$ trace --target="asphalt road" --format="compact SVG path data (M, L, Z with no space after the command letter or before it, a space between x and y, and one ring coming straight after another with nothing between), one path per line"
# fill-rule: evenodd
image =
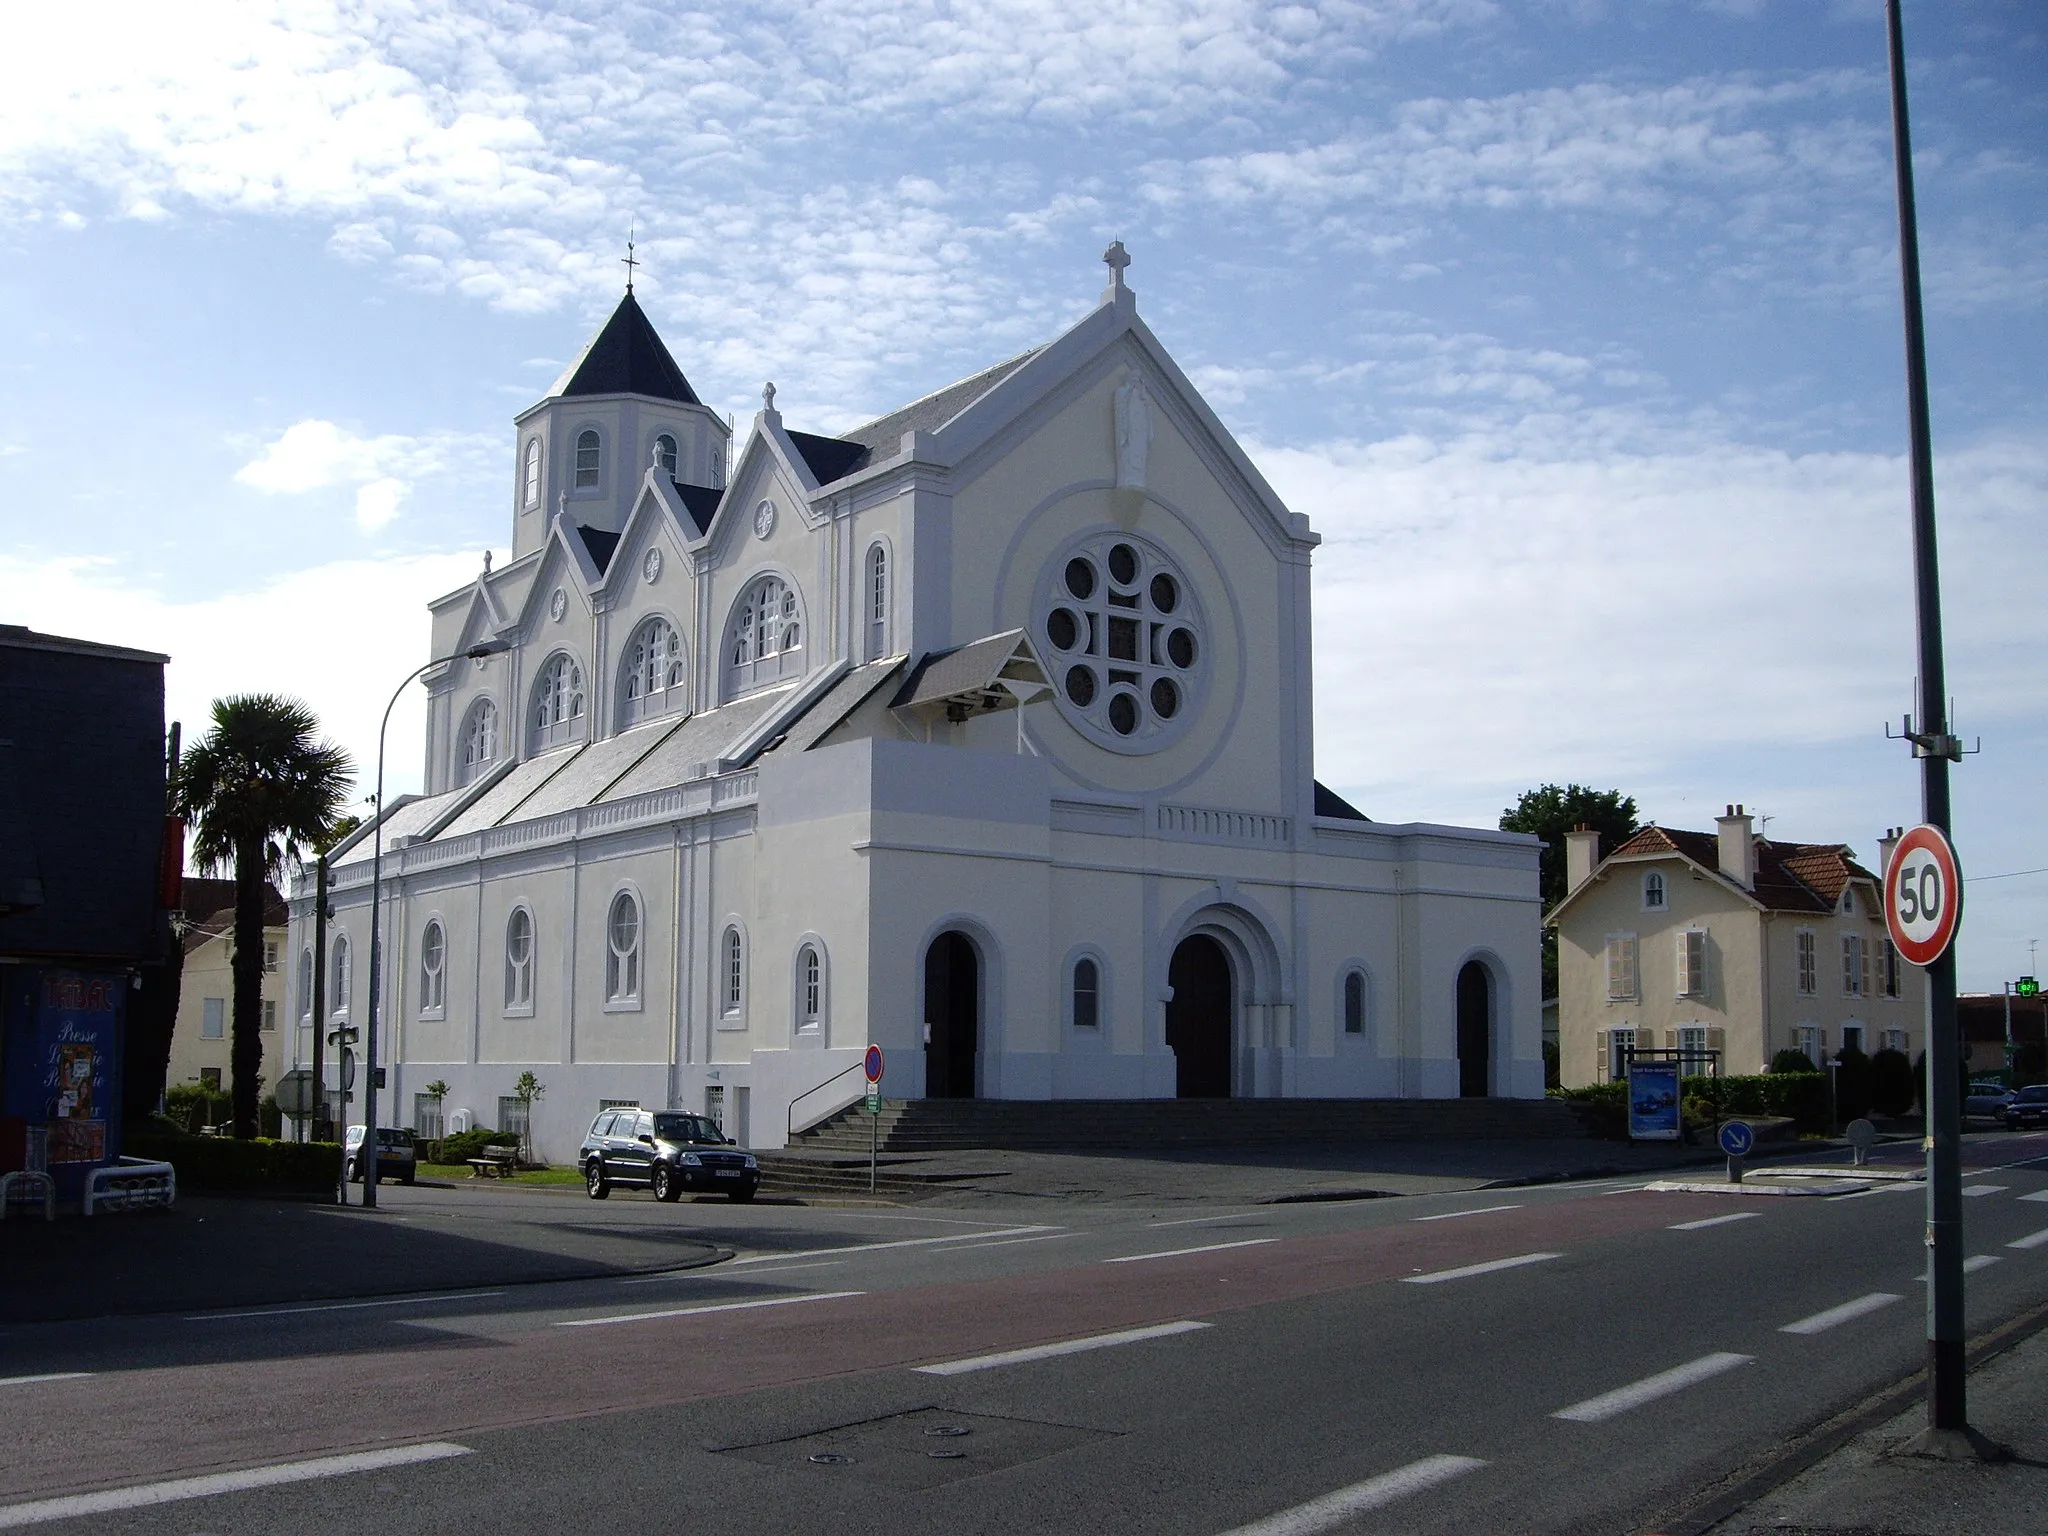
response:
M711 1269L598 1280L12 1328L1 1337L0 1529L114 1532L534 1531L901 1532L1627 1532L1915 1367L1923 1356L1921 1194L1916 1184L1834 1199L1651 1193L1637 1179L1538 1189L1191 1212L1035 1206L1026 1214L659 1206L642 1197L546 1206L548 1218L622 1230L678 1222L737 1256ZM1973 1332L2048 1300L2048 1136L1971 1138L1967 1206ZM386 1189L395 1211L449 1194Z

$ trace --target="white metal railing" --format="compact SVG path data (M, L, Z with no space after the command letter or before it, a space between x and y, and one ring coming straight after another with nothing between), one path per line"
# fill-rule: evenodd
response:
M83 1214L89 1217L104 1212L171 1206L176 1200L176 1179L174 1167L165 1162L123 1157L117 1162L92 1169L88 1175L83 1200Z

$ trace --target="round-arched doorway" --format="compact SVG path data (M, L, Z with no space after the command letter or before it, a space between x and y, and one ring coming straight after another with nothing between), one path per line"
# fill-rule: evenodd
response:
M977 1052L980 1029L980 958L971 940L959 930L947 930L933 939L924 960L924 1020L926 1028L926 1096L932 1098L974 1098L977 1094Z
M1204 933L1185 938L1173 952L1167 980L1173 994L1166 1008L1165 1040L1176 1057L1176 1091L1179 1098L1230 1098L1232 1091L1231 1063L1236 994L1232 962L1222 944Z
M1459 972L1456 985L1456 1038L1460 1097L1485 1097L1491 1094L1491 1049L1493 1030L1493 981L1488 968L1478 960L1468 961Z

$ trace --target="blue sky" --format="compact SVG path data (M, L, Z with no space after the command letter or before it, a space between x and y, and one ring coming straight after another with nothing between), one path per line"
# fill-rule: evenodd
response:
M388 688L425 654L424 598L460 584L507 534L511 414L535 400L617 298L627 226L639 228L641 297L700 394L745 422L769 377L793 426L832 431L1051 336L1095 302L1108 238L1126 240L1142 311L1288 500L1317 525L1318 771L1377 817L1491 823L1520 788L1554 778L1624 788L1663 823L1702 828L1731 799L1767 814L1772 835L1872 847L1882 826L1918 820L1917 775L1881 727L1909 707L1913 665L1897 279L1880 0L1360 0L1306 7L1241 0L788 0L766 5L189 3L16 13L0 93L0 619L170 651L173 712L193 725L223 691L297 691L366 759ZM1972 876L2048 868L2048 608L2048 17L2030 0L1908 3L1952 692L1982 752L1957 772L1958 844ZM1995 989L2048 933L2048 873L1979 882L1963 927L1964 984ZM394 724L393 782L418 781L416 714Z

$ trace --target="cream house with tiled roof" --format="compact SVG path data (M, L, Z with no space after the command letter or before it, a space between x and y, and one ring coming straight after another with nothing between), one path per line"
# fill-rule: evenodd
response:
M226 1091L232 1087L233 941L233 881L186 876L184 883L185 922L180 926L184 955L178 1011L174 1027L166 1081L169 1086L196 1082ZM288 987L279 960L286 942L287 915L282 895L266 883L264 926L265 963L261 987L262 1091L270 1093L291 1065L292 1039L278 1027Z
M1760 1073L1779 1050L1802 1050L1818 1067L1849 1043L1869 1054L1888 1046L1912 1054L1923 1045L1924 981L1920 970L1900 960L1887 937L1881 902L1881 875L1864 868L1843 845L1783 843L1755 836L1752 816L1731 804L1712 834L1645 826L1602 860L1596 831L1573 832L1567 839L1568 893L1546 919L1559 935L1559 1066L1564 1086L1585 1086L1622 1075L1630 1048L1687 1051L1687 1070L1704 1070L1714 1051L1727 1074ZM1879 840L1881 871L1897 834Z

